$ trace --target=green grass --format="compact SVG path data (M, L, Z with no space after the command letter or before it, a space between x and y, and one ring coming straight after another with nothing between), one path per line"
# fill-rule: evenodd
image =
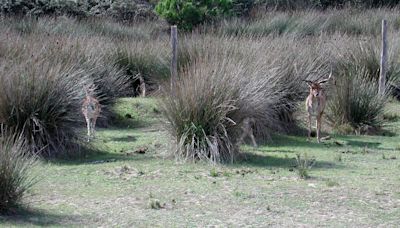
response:
M132 125L119 124L118 128L99 129L95 145L97 152L89 153L85 159L70 161L59 160L41 163L38 169L42 174L39 183L33 187L25 199L29 208L21 209L16 215L0 217L0 226L63 226L170 227L220 225L237 227L246 225L257 226L332 226L373 227L379 225L396 227L400 221L400 175L400 136L349 136L331 135L332 139L317 145L315 138L312 142L306 142L306 136L294 136L274 135L272 143L262 145L256 149L249 146L243 146L243 160L232 165L211 166L205 163L179 163L168 156L171 150L168 134L161 126L158 112L152 112L156 103L155 99L122 99L116 107L121 117L128 113L132 114ZM305 154L316 159L316 163L308 172L309 178L305 180L298 178L295 158L297 153ZM384 129L395 133L400 130L400 122L390 122ZM400 111L400 104L391 103L388 112ZM134 153L137 148L148 147L145 154Z

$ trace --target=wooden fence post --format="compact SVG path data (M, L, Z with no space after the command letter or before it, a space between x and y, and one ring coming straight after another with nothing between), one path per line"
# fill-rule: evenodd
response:
M382 20L382 42L381 46L382 48L381 52L380 67L379 84L379 88L378 93L382 95L385 93L386 81L387 61L387 22L384 18L384 20Z
M171 44L172 52L171 69L171 89L173 85L173 81L176 80L177 76L177 47L178 43L177 32L177 26L176 25L172 26L171 27Z

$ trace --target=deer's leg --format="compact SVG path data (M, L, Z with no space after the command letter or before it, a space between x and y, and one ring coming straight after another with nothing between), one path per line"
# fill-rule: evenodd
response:
M92 137L95 138L95 132L96 120L98 119L94 118L92 120L92 124L91 128L92 132Z
M312 123L311 114L308 114L308 140L312 139L311 138L312 126L311 121Z
M258 146L255 139L253 132L253 131L254 130L250 129L249 133L251 134L249 134L252 141L253 147L258 147Z
M318 115L317 118L317 122L316 120L317 126L317 142L320 143L320 137L321 123L321 119L322 115Z
M145 97L146 95L146 86L144 82L145 81L141 81L140 86L141 97Z
M91 122L89 118L85 118L87 125L87 142L91 141L90 140L91 130Z
M242 144L244 141L244 139L246 135L245 131L244 133L243 131L238 141L237 142L238 145Z

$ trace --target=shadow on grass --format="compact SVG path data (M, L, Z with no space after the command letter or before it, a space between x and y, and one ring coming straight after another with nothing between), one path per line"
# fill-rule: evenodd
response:
M117 153L113 153L107 152L110 150L105 150L89 148L85 148L81 156L73 158L58 158L48 159L47 161L54 164L67 165L97 164L124 161L140 161L144 160L149 161L147 160L157 159L152 155L142 154L130 152Z
M332 138L328 140L323 140L318 144L316 138L312 138L308 142L306 137L297 136L289 135L273 135L271 142L264 142L260 143L259 151L268 152L285 152L290 153L294 152L287 148L305 148L325 150L330 148L331 149L339 149L344 147L363 148L367 147L374 149L383 149L378 147L383 143L379 142L370 142L356 139L352 136L344 136L340 135L336 136L332 136ZM286 147L282 151L281 147Z
M255 167L270 168L278 167L285 168L291 168L296 167L296 160L293 158L288 158L290 157L285 158L272 156L268 155L264 155L253 153L247 152L242 154L243 158L239 160L237 164L240 165L251 166ZM316 160L316 162L313 168L340 168L340 166L334 163L324 161L320 161Z
M80 224L82 220L81 216L62 215L51 213L41 210L25 208L20 208L15 211L6 215L0 215L0 223L9 223L13 225L26 226L57 226L70 224L71 225L76 224Z
M129 128L142 128L146 126L148 126L149 123L146 121L135 119L130 116L127 117L128 113L124 116L116 114L114 118L112 120L112 126L115 127L124 129Z
M337 146L334 142L335 140L336 139L324 140L320 143L317 143L317 139L315 138L311 138L311 140L307 142L307 138L306 136L284 135L277 134L272 136L272 138L270 142L266 141L260 143L261 151L264 146L270 149L272 148L285 146L283 147L304 147L316 149L324 149Z
M136 137L131 135L128 135L124 137L113 137L109 138L109 141L124 142L132 142L137 141Z
M346 141L348 146L363 148L367 147L368 148L377 149L381 144L382 143L376 142L368 142L353 140L344 140Z

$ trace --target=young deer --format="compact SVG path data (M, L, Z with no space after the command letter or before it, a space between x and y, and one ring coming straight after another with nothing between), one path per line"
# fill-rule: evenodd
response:
M251 140L254 148L258 146L255 139L253 132L253 127L255 123L255 122L254 118L248 117L243 120L241 128L242 132L241 136L240 137L238 142L241 143L243 143L245 138L248 136Z
M322 84L323 84L329 81L332 76L332 71L328 77L329 78L318 81L312 81L306 80L307 85L308 83L309 89L309 94L306 100L306 109L308 113L309 127L308 136L308 140L310 140L311 134L311 126L312 116L316 116L317 134L317 142L320 143L320 136L322 116L323 115L326 104L326 95L322 86Z
M82 112L85 118L87 125L87 141L89 142L91 137L95 137L95 129L96 121L100 114L101 109L99 101L94 97L94 89L92 88L85 87L85 91L86 95L85 99L83 101L82 108Z

